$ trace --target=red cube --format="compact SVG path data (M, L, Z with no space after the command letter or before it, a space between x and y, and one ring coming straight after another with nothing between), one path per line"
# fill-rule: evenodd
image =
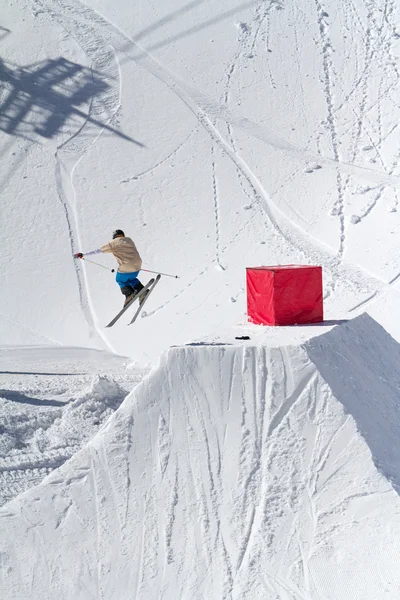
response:
M246 272L248 320L254 324L273 325L287 325L323 322L323 301L322 266L285 265L283 266L266 266L247 268Z

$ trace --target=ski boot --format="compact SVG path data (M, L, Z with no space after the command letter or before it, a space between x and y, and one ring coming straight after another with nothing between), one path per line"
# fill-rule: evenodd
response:
M123 295L125 295L124 307L134 299L137 295L144 287L138 280L136 284L133 288L130 286L125 286L121 288L121 291ZM142 298L140 298L140 304L142 300Z

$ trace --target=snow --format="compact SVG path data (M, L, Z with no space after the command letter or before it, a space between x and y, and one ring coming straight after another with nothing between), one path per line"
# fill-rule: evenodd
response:
M0 217L2 234L0 308L0 561L3 598L174 598L227 598L396 600L399 596L399 462L397 458L400 320L399 309L399 98L400 4L394 0L301 0L297 2L214 0L132 3L101 0L17 0L4 8L0 30L0 127L2 206ZM315 264L323 266L325 322L314 326L265 328L246 323L245 267L264 264ZM112 256L92 256L104 268L72 258L74 252L92 250L107 242L116 227L133 237L148 269L180 276L162 278L135 325L128 328L128 312L112 329L104 329L124 301L110 270L116 266ZM144 284L152 274L140 274Z
M35 489L20 496L0 510L5 597L39 597L51 591L52 598L318 598L335 599L396 598L400 592L400 500L397 492L400 481L400 463L396 450L399 433L400 345L366 314L297 346L186 346L170 349L156 369L140 383L92 441Z
M345 317L348 311L397 275L398 114L394 107L397 98L398 8L395 3L339 6L302 1L295 9L273 1L270 5L234 2L168 3L163 6L134 8L107 1L85 4L73 0L39 1L28 11L20 1L7 9L3 40L5 95L3 112L4 150L11 157L4 174L7 201L3 216L7 242L3 276L10 306L1 319L3 343L80 345L115 351L141 362L156 362L161 352L173 343L181 343L244 319L244 268L250 264L312 263L324 266L327 318ZM121 327L103 330L122 298L111 273L92 264L73 262L72 252L92 250L108 240L115 227L122 227L135 239L147 268L180 275L180 280L166 278L136 329L139 347ZM21 309L21 272L24 276L23 292L30 295L29 309ZM104 256L102 263L112 268L114 259ZM21 21L23 30L16 35L14 24ZM20 206L24 206L24 220L20 220ZM30 43L19 44L20 34Z
M102 351L78 348L29 347L0 347L0 442L0 506L25 490L41 482L46 475L66 461L86 443L121 403L129 392L142 378L144 371L126 369L128 359ZM15 370L22 367L24 371Z

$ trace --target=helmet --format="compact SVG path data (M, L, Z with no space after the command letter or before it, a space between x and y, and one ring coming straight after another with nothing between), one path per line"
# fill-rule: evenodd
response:
M116 239L117 237L122 236L124 237L125 235L123 231L119 229L118 229L113 232L112 239Z

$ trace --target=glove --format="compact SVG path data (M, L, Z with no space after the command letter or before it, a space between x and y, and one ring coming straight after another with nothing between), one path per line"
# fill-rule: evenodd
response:
M81 259L83 258L83 254L79 252L75 254L74 253L74 258L78 258Z

